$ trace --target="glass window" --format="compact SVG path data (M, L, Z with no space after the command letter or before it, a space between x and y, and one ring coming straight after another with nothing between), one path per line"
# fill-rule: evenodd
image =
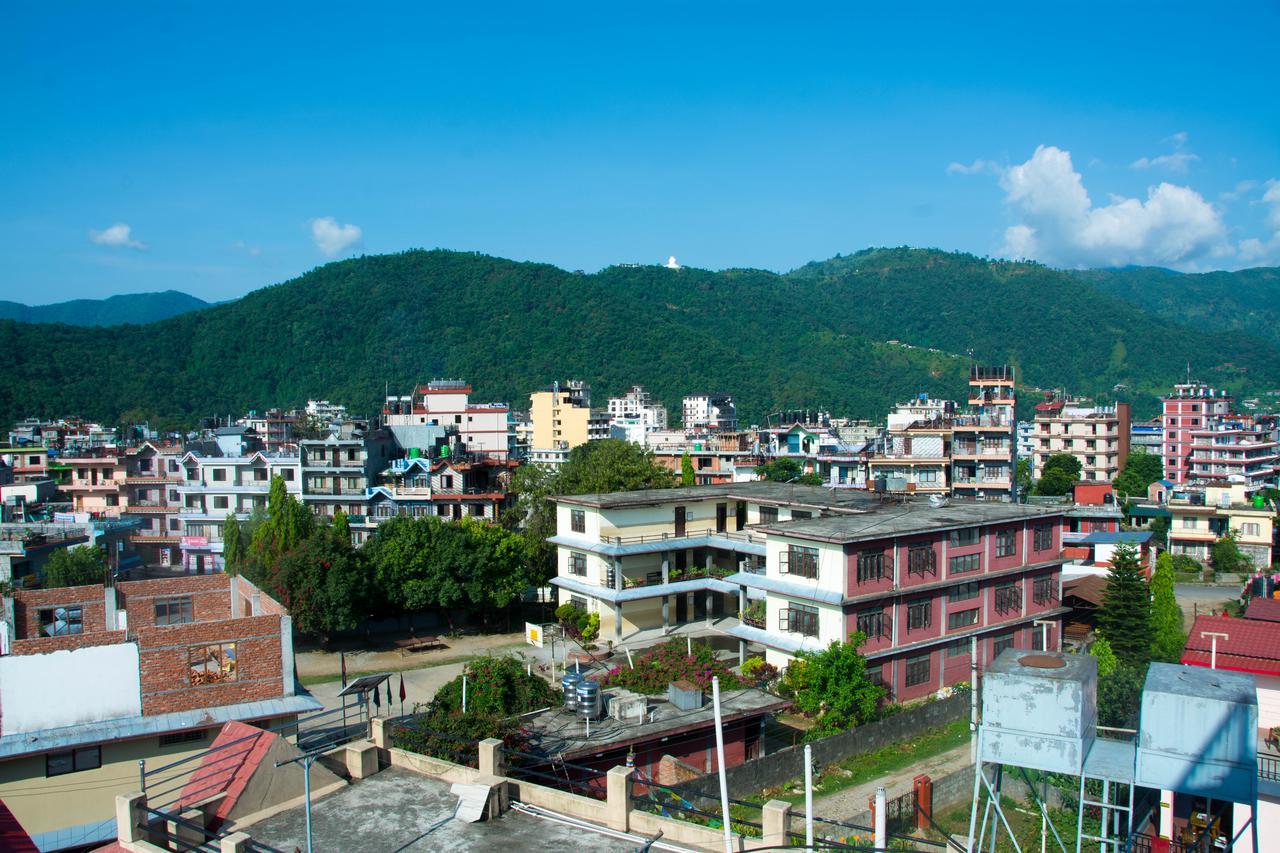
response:
M1014 634L1010 632L994 638L993 645L993 657L998 657L1004 650L1014 647Z
M806 605L793 604L779 612L779 629L812 637L818 636L818 608Z
M884 612L878 609L859 613L856 618L857 630L865 635L869 640L884 637L889 637L890 634Z
M857 583L863 583L875 580L882 580L884 576L884 553L880 551L873 552L861 552L857 558Z
M909 575L923 575L928 574L936 576L936 558L934 550L928 545L909 546L907 566Z
M977 553L972 554L949 557L949 571L950 575L957 575L979 570L981 565L981 555Z
M1053 534L1052 525L1044 525L1037 525L1034 530L1034 535L1033 546L1035 551L1043 551L1052 548Z
M188 596L158 599L155 604L155 625L162 626L192 623L194 619L192 598Z
M818 548L790 545L785 555L786 558L783 565L783 573L813 579L818 577Z
M951 642L946 647L946 657L956 657L968 654L971 650L971 640L967 638Z
M1013 556L1016 552L1016 530L998 530L996 538L996 557L1002 557Z
M906 686L915 686L927 682L930 675L930 656L928 654L908 659L906 665Z
M949 539L949 545L952 547L960 547L973 545L977 543L979 538L979 528L965 528L967 529L954 530L950 532Z
M966 610L948 613L948 630L954 630L972 626L978 624L979 613L979 609L974 608Z
M101 767L101 754L99 746L93 746L46 754L46 776L49 777L98 768Z
M778 520L778 508L771 506L760 506L759 511L760 524L773 523Z
M77 607L62 607L42 609L37 612L40 624L40 633L45 636L63 636L83 633L82 608Z
M570 522L571 532L580 533L585 533L585 514L584 510L579 510L575 509L570 511Z
M1057 596L1057 585L1054 577L1050 576L1036 578L1033 583L1033 599L1036 604L1045 604L1056 600Z
M907 614L908 630L917 630L931 626L931 607L932 601L928 599L922 599L908 605Z
M971 600L979 596L981 587L979 582L971 582L951 587L948 591L948 601L953 603Z
M570 553L569 558L569 568L570 574L578 576L586 576L586 555L579 553Z
M1007 613L1020 610L1021 606L1021 595L1018 586L1013 582L1000 585L995 589L994 602L996 611L1000 613Z
M212 468L212 481L227 481L227 471L223 468Z

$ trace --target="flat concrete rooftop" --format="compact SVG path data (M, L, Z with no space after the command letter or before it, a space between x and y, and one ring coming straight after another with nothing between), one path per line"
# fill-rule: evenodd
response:
M454 853L531 850L633 851L636 845L513 811L499 819L468 823L453 819L457 803L448 783L399 768L390 768L312 803L313 848L319 851L365 851L371 853L408 853L412 851L450 851ZM305 808L297 806L245 829L254 840L281 850L306 849Z
M755 529L770 534L843 543L1013 521L1061 516L1063 508L1041 507L991 501L965 501L952 498L945 506L935 507L924 500L910 499L902 503L873 503L858 514L847 514L762 525Z
M720 499L732 499L783 505L806 506L841 511L855 511L881 503L877 494L866 491L763 481L621 492L559 496L554 499L560 503L607 509Z

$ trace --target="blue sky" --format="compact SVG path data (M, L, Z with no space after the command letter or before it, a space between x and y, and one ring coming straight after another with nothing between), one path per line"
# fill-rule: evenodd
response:
M174 287L207 299L227 299L351 254L444 246L592 271L611 263L665 261L710 268L749 266L779 270L873 245L914 245L1038 259L1061 267L1150 263L1190 270L1280 264L1280 183L1280 65L1274 57L1280 10L1275 3L1044 4L915 5L872 11L849 4L648 4L403 5L26 3L8 7L0 45L8 127L0 136L0 298L36 303Z

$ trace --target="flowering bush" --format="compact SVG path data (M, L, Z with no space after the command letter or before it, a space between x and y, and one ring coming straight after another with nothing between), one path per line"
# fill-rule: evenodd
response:
M741 676L743 680L760 689L767 689L778 680L780 673L778 668L768 663L762 658L757 656L747 659L740 667Z
M694 645L690 654L686 642L676 639L655 647L636 657L634 668L622 666L612 668L599 679L601 687L621 687L649 695L663 695L671 682L682 680L692 683L704 689L710 689L712 677L718 677L722 689L733 690L748 686L721 661L717 659L708 645Z

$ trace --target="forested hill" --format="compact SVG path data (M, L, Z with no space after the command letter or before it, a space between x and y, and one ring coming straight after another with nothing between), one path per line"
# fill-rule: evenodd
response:
M0 319L9 319L32 323L60 323L84 326L107 326L127 323L140 324L166 319L183 313L208 307L210 303L178 291L169 290L161 292L114 295L103 299L81 299L52 304L31 306L9 301L0 301Z
M881 419L891 403L918 392L962 398L969 350L980 362L1014 362L1024 383L1096 393L1127 384L1141 412L1192 363L1198 376L1221 387L1280 387L1280 350L1240 333L1202 333L1153 316L1075 276L1034 265L992 262L965 255L904 249L869 251L810 265L783 276L763 271L611 267L590 276L543 265L447 251L415 251L336 262L236 301L139 327L84 328L0 321L0 419L72 413L111 420L124 413L176 420L302 402L309 396L342 401L358 412L375 412L386 385L401 392L429 377L466 377L481 400L505 400L523 408L530 390L570 377L588 380L602 405L606 395L640 382L677 410L682 393L722 389L735 394L749 423L776 407L823 407L844 414Z
M1212 330L1246 332L1280 347L1280 268L1258 268L1229 272L1214 272L1199 274L1183 274L1164 269L1139 267L1114 270L1087 270L1075 274L1106 292L1130 302L1159 317Z

